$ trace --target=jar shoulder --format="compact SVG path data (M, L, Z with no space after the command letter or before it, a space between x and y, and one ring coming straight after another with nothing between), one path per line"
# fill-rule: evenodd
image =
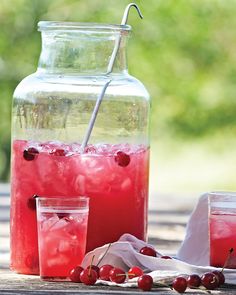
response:
M150 100L149 94L142 82L136 78L128 74L122 75L113 75L109 77L103 76L82 76L76 75L72 76L52 75L48 75L41 73L36 72L36 73L30 75L25 78L19 83L14 92L14 98L27 100L31 100L33 97L46 96L65 96L65 94L72 98L73 96L80 93L99 94L101 90L103 85L107 82L107 79L113 79L106 91L106 95L110 95L129 96L142 98L146 100Z

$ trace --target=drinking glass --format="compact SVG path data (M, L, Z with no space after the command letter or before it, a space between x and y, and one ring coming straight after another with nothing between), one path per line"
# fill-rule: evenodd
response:
M54 281L67 280L72 269L81 263L85 253L87 233L87 226L89 207L89 199L86 197L66 198L58 197L40 197L36 199L37 209L38 240L40 277L44 280Z
M210 253L210 265L212 266L219 267L236 268L236 253L235 255L236 247L236 193L232 192L213 192L209 194L209 231Z

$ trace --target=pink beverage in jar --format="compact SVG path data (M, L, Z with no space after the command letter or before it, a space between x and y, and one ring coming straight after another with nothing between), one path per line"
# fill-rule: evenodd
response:
M133 145L123 144L111 145L107 144L99 145L89 145L84 154L80 155L80 144L65 144L58 142L32 142L21 140L14 140L13 145L12 172L12 181L11 232L11 269L21 273L38 273L37 219L35 201L32 195L47 196L67 196L86 195L90 197L90 203L87 242L87 251L117 240L123 233L129 233L140 239L146 240L147 214L149 149L142 145Z
M85 253L87 232L88 210L88 198L84 197L72 198L41 198L37 198L37 211L38 233L39 254L40 276L43 280L48 280L52 281L65 280L69 279L70 271L81 263Z
M209 193L209 229L210 251L210 265L217 267L236 268L236 203L236 194L224 192L214 193ZM233 248L234 250L231 254L230 251Z

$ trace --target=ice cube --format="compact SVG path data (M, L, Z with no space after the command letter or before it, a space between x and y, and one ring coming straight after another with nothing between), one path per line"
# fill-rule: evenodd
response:
M52 258L47 260L48 267L51 267L59 265L66 265L70 262L70 258L65 255L61 254L58 254L57 257Z
M59 219L56 223L55 222L51 228L51 230L57 230L62 228L66 226L67 226L68 223L65 219L61 218L63 219Z
M69 251L71 247L71 245L70 241L66 240L61 240L58 247L58 250L60 253Z
M85 182L86 180L84 175L80 174L76 177L75 184L75 191L79 191L81 195L85 194Z
M121 186L121 190L125 191L130 189L132 184L132 182L130 178L126 178L122 183Z
M53 214L53 216L43 221L41 227L43 231L47 231L57 223L59 219L57 215L58 214Z

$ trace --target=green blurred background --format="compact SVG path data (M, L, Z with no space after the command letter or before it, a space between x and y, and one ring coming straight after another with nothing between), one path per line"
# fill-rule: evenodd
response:
M156 190L168 192L175 191L198 191L218 189L236 190L236 151L236 43L236 0L136 0L144 15L142 22L132 10L128 22L133 26L133 34L129 44L129 72L141 80L146 86L152 96L152 113L151 136L152 151L151 166L151 191ZM0 0L0 148L0 181L9 181L10 135L10 122L11 100L14 89L21 79L36 70L41 45L40 35L37 31L37 21L42 20L56 20L90 22L120 23L125 6L130 2L125 0L11 0Z

